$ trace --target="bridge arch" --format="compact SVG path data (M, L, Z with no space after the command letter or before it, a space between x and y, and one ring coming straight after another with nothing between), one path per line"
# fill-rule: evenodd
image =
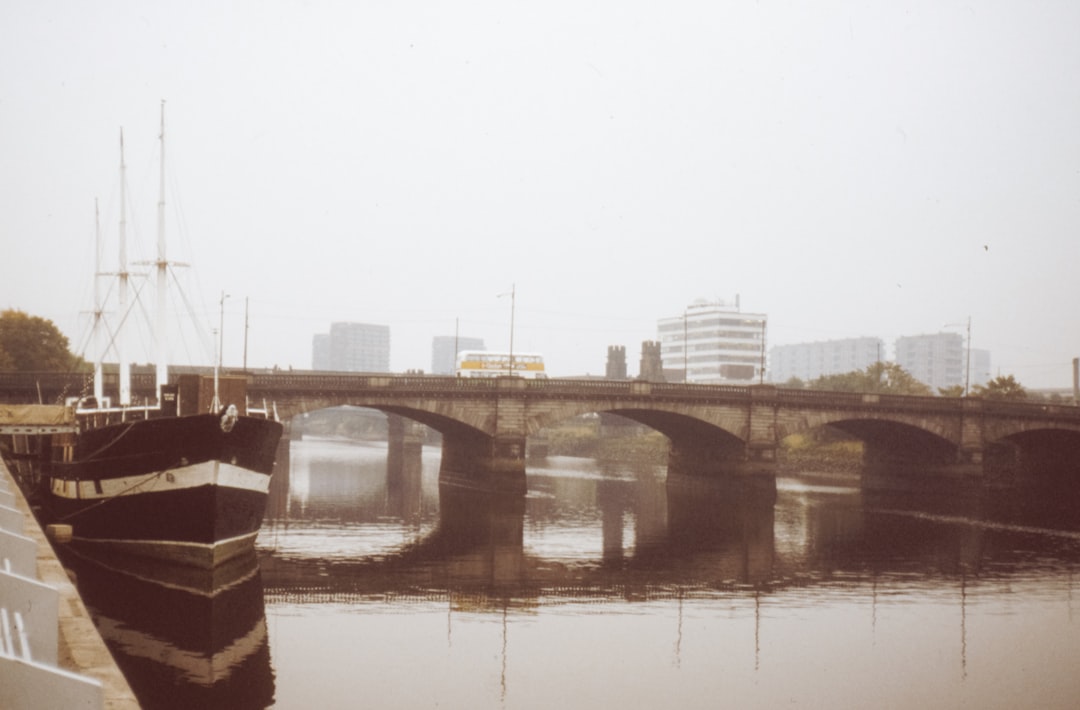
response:
M525 449L524 439L499 440L497 412L487 408L458 406L451 400L394 399L390 401L380 397L352 394L344 396L331 396L293 401L278 411L285 416L294 416L305 412L344 405L369 408L424 424L442 435L442 455L440 467L440 481L446 484L486 490L523 493L525 488L523 461ZM397 448L405 445L405 441L395 440L402 432L391 432L389 458L398 461L402 452ZM519 468L520 461L521 476L507 475L507 469Z
M832 426L845 431L861 439L871 435L880 428L888 437L887 427L896 427L899 437L920 436L912 430L917 430L934 439L945 441L957 446L961 445L962 433L960 423L945 419L920 416L902 412L860 412L848 410L823 409L816 411L803 411L778 414L776 432L781 439L794 434L803 434L823 426ZM863 425L859 422L878 422Z
M718 438L729 441L732 446L745 444L747 437L747 423L745 413L740 417L737 412L704 412L690 411L672 404L646 408L626 403L595 401L591 402L563 402L555 406L532 411L527 415L526 426L528 433L532 434L578 416L593 413L615 414L647 426L663 434L673 441L679 441L691 436L704 439Z
M1012 431L989 442L987 446L987 467L1001 479L1007 479L1016 484L1030 484L1055 481L1080 481L1080 430L1055 426L1039 426L1030 424L1026 426L1009 426Z
M871 418L861 417L832 421L829 425L861 440L864 446L863 467L875 473L927 474L956 463L960 455L959 445L932 428L922 427L911 423L889 418Z
M587 413L608 413L620 415L664 434L670 440L668 475L725 477L747 473L750 426L746 412L738 407L699 406L688 409L677 402L660 402L651 408L609 399L559 399L536 406L519 407L519 436L500 436L500 425L505 429L505 412L498 407L464 406L458 401L426 399L386 401L376 394L304 398L280 409L287 416L329 407L346 405L371 408L419 422L439 432L443 438L441 479L485 486L498 477L500 468L515 467L520 458L521 482L514 488L524 488L524 455L526 438L556 424ZM771 476L767 482L771 494L776 491ZM513 406L501 409L513 411Z
M676 400L651 402L649 407L638 402L599 398L588 400L568 400L528 409L526 430L531 434L564 420L590 413L615 414L644 425L666 436L669 442L667 469L668 481L685 479L722 481L731 488L733 494L772 501L775 497L775 478L771 475L775 446L770 442L755 448L752 439L754 431L746 408L715 403L702 403L688 407Z

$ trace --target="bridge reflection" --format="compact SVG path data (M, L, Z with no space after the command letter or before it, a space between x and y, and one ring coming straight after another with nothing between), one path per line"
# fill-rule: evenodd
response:
M1064 543L1064 554L1080 557L1074 546L1080 538L1080 508L1057 498L979 495L945 497L863 491L852 479L782 480L776 505L749 494L739 497L725 482L694 479L672 486L656 468L573 471L572 460L557 461L554 467L530 469L529 496L481 494L437 485L437 461L430 460L391 485L376 463L362 474L354 462L354 475L368 476L368 483L355 488L356 499L344 500L327 491L319 506L317 486L308 484L306 509L327 517L334 504L340 506L340 523L363 531L367 539L344 538L326 548L276 547L273 529L284 524L274 520L261 540L260 558L268 600L360 602L389 597L458 600L472 607L557 603L559 599L592 600L679 598L701 594L764 594L805 586L871 583L878 578L916 574L913 583L934 586L965 575L994 576L1002 559L1015 560L1015 541L998 548L1002 535L1029 529ZM398 531L374 542L380 530L395 525Z

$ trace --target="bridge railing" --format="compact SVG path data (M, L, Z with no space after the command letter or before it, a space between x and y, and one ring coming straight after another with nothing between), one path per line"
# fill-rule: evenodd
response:
M249 378L249 389L256 391L279 392L315 392L320 391L353 392L383 389L398 391L433 392L463 392L476 393L515 390L542 392L549 395L590 393L600 395L640 394L640 382L595 379L532 379L443 377L422 375L386 375L310 374L293 372L284 374L255 374ZM645 383L653 396L669 396L713 398L724 395L728 396L747 397L751 388L743 386L693 385L658 383Z
M924 409L939 411L954 411L962 408L964 400L959 398L871 393L844 392L798 389L786 389L776 388L776 399L786 404L812 403L816 406L831 404L837 406L877 406L883 408Z
M93 373L41 371L0 371L0 401L39 402L45 404L62 403L66 397L86 396L93 392ZM156 391L156 378L155 374L131 373L131 388L133 392L144 392L152 393ZM103 383L106 391L119 391L119 374L107 372L103 376Z

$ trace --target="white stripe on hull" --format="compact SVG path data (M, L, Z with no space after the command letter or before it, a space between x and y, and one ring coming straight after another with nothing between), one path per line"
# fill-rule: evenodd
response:
M251 491L267 494L271 477L234 464L213 460L205 462L134 476L79 481L55 478L51 482L51 491L54 496L72 500L91 500L143 494L173 491L210 485Z
M211 543L184 542L172 540L134 540L111 538L88 538L74 535L72 539L78 543L88 546L102 545L105 549L187 565L206 567L216 566L252 550L258 531Z

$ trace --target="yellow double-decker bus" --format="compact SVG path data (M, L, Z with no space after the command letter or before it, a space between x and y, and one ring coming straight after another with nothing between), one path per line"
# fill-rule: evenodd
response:
M546 378L543 357L536 353L513 353L511 370L511 354L507 352L479 351L463 351L458 354L456 365L456 374L460 377L493 377L513 375L531 379Z

